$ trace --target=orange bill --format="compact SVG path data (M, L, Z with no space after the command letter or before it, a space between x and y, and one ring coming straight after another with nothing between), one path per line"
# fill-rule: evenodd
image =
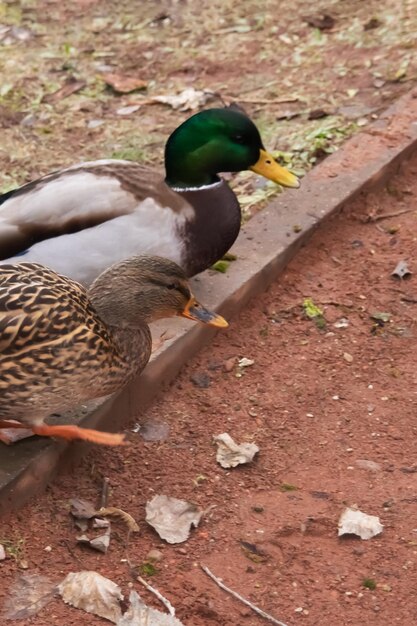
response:
M221 316L205 308L192 296L184 309L180 314L183 317L216 327L220 328L224 328L228 327L228 322Z

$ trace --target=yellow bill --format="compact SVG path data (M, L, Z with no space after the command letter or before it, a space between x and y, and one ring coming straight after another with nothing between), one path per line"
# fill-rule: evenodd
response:
M180 314L182 316L186 318L219 328L224 328L228 327L228 322L221 316L205 308L192 296L184 309Z
M277 163L272 155L266 151L261 149L260 152L260 156L257 162L252 166L249 169L260 175L261 175L270 180L285 187L298 188L300 185L298 178L288 170Z

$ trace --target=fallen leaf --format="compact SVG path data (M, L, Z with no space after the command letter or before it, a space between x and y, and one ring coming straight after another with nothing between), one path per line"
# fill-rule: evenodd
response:
M142 90L147 88L147 82L139 78L121 74L115 73L105 73L103 76L105 83L117 92L120 93L129 93L138 90Z
M146 507L146 522L154 528L161 538L172 544L180 543L187 540L192 526L198 527L203 512L190 502L163 495L157 495L152 500L147 502Z
M412 272L409 269L407 264L406 261L400 260L391 275L398 278L403 279L411 276Z
M306 298L303 303L303 306L304 312L309 319L313 319L317 317L319 317L323 315L323 311L317 306L316 306L311 298Z
M341 318L341 319L337 321L332 325L336 328L346 328L349 326L349 322L347 318Z
M370 315L371 319L372 319L378 322L387 323L390 321L391 317L391 313L387 312L375 312Z
M138 425L138 429L133 432L138 432L144 441L164 441L168 438L170 430L170 426L167 422L155 420L151 418L143 423Z
M182 111L195 110L205 105L214 95L211 91L206 90L200 91L191 87L186 89L177 95L168 95L154 96L151 101L166 104L172 107L173 109Z
M368 515L357 509L347 507L343 512L340 517L338 525L338 536L341 536L345 534L355 534L365 541L379 534L383 531L383 526L377 516Z
M95 550L105 554L109 547L110 544L111 530L109 526L104 534L91 539L86 535L82 535L76 538L78 544L86 545Z
M9 592L9 596L5 600L3 617L10 620L25 619L35 615L50 602L53 598L56 587L47 577L36 574L23 574L11 588Z
M108 507L104 508L100 508L95 514L102 517L106 517L117 518L123 521L131 532L139 532L140 528L134 519L130 514L123 510L115 507Z
M361 469L370 470L368 471L376 472L381 471L381 465L378 463L370 460L362 459L357 459L355 462L356 466L360 468Z
M331 15L324 13L318 13L318 14L307 16L304 18L308 25L321 30L328 30L334 27L336 21Z
M136 591L131 591L129 596L130 606L124 615L117 621L116 626L184 626L175 616L166 614L147 606Z
M374 17L369 20L364 25L364 30L366 31L378 28L379 27L383 24L382 23L379 19Z
M131 105L129 106L121 107L116 110L116 114L122 116L126 116L131 114L139 110L141 106L142 105Z
M123 598L120 587L107 578L94 571L70 572L59 585L58 590L64 602L75 607L117 623L122 617L120 602Z
M70 511L72 516L77 519L84 519L88 520L94 517L96 513L96 509L93 504L88 501L81 499L75 498L70 500L70 505L71 507Z
M223 366L225 371L227 372L231 372L234 368L237 362L237 357L231 357L224 362Z
M269 557L267 553L254 544L243 540L240 540L239 542L244 553L246 557L254 562L258 563L265 562Z
M311 298L306 298L303 303L303 309L306 316L310 319L314 321L318 329L324 329L326 326L326 321L324 317L321 309L317 306L315 304Z
M316 110L311 110L308 114L308 120L314 120L321 119L330 115L328 112L322 109L314 109Z
M229 261L222 259L213 264L210 269L222 273L226 273L230 263Z
M100 528L108 528L110 525L110 521L105 519L97 518L93 518L93 528L97 529Z
M85 87L87 83L83 80L78 80L74 77L70 76L65 82L63 86L59 89L51 94L47 94L42 98L41 102L51 104L53 104L79 91Z
M250 367L250 366L254 365L255 361L254 360L244 357L238 360L238 366L242 368Z
M3 45L11 45L18 41L22 42L27 41L33 37L33 33L29 29L22 27L5 25L1 23L0 28L0 43Z
M348 91L346 92L349 98L353 98L354 97L358 94L359 90L360 89L355 88L351 88L346 90Z
M256 444L250 443L237 444L228 433L223 433L213 438L218 447L216 458L217 461L222 467L227 468L235 467L240 464L245 464L251 462L259 450L258 446Z
M358 102L358 103L342 106L338 108L337 113L344 116L346 119L353 120L364 117L373 113L376 109L368 106L362 103ZM348 90L350 98L355 96L358 90Z

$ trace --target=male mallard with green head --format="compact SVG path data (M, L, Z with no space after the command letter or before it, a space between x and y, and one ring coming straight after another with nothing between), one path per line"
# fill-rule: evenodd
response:
M103 272L94 282L88 292L83 286L41 265L33 263L5 264L0 268L0 428L30 428L34 434L86 440L108 445L116 445L123 442L123 435L106 433L71 425L46 425L43 420L53 413L75 407L86 401L109 394L120 389L143 370L151 355L151 336L148 324L160 318L179 315L217 327L226 327L227 323L222 317L203 308L192 295L184 271L172 261L158 257L141 256L121 261ZM6 432L0 432L0 440L6 443L12 441Z
M239 234L241 219L240 207L236 196L225 181L218 176L218 172L236 172L249 169L279 184L290 187L298 187L298 178L281 166L265 151L258 129L246 115L228 108L206 110L194 115L178 127L169 137L165 151L166 179L151 169L129 161L109 160L86 162L51 174L0 196L0 259L15 262L29 261L41 263L88 286L110 264L137 254L157 254L173 260L183 268L187 276L192 276L209 267L226 253Z

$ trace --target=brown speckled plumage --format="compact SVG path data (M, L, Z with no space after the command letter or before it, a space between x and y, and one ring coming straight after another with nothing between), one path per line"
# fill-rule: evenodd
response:
M115 265L100 276L88 291L76 282L38 264L28 263L0 266L0 420L16 420L30 427L42 424L44 419L52 413L74 407L88 400L105 395L119 389L144 368L151 354L151 337L148 324L152 319L182 314L189 304L192 297L183 271L173 262L155 257L135 257Z

